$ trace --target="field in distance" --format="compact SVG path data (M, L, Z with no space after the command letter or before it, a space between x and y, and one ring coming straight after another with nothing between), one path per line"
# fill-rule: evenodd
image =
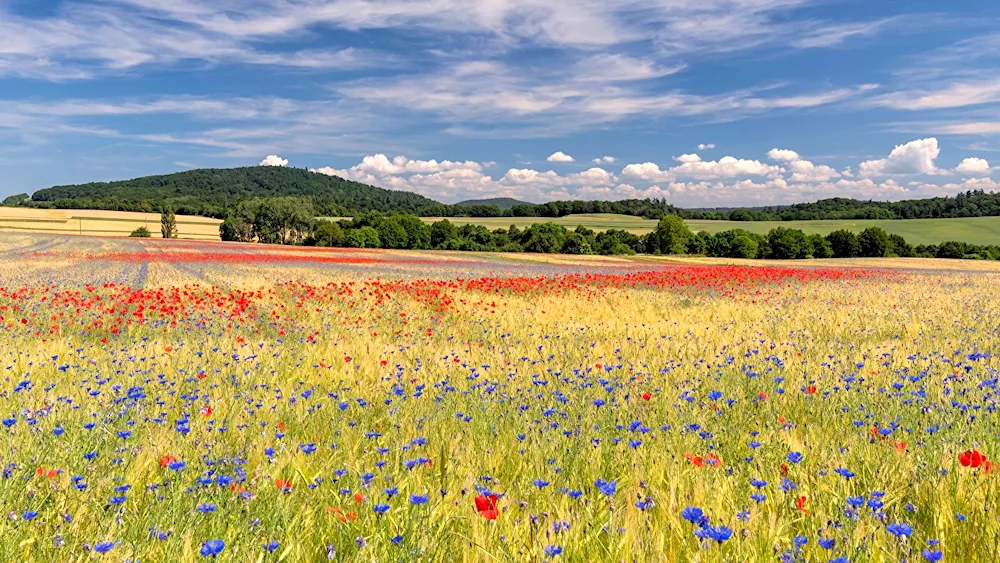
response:
M144 226L156 237L160 237L160 215L156 213L90 210L70 210L0 207L0 231L35 233L76 234L110 236L127 236L137 228ZM204 217L176 215L179 238L206 240L219 240L219 220Z
M738 228L763 234L778 226L803 230L807 234L817 233L823 235L838 229L846 229L858 232L870 226L879 226L889 233L901 235L911 244L936 244L950 239L975 244L1000 244L1000 217L892 220L833 220L750 222L695 220L685 221L694 232L703 230L713 233ZM448 218L452 222L458 225L470 223L483 225L491 229L506 228L513 224L522 229L534 223L550 221L572 228L581 225L594 230L622 229L641 235L653 230L658 222L633 216L610 214L579 214L556 218L519 217L463 218ZM438 221L442 218L422 218L428 222Z
M974 244L1000 244L1000 217L894 220L827 220L771 222L747 222L688 220L688 225L695 231L705 230L712 233L738 228L763 234L778 226L801 229L808 234L817 233L824 235L834 230L844 228L858 232L870 226L878 226L893 234L899 234L912 244L934 244L949 240L956 240ZM60 210L0 207L0 231L115 236L126 236L139 226L147 226L155 238L159 236L159 214L116 211L86 210ZM447 218L457 226L470 223L483 225L490 229L506 228L513 224L524 229L534 223L550 221L572 229L579 225L598 231L621 229L638 234L648 233L656 227L656 221L626 215L608 214L579 214L556 218L530 217ZM219 240L219 220L197 216L177 215L179 238L206 240ZM441 220L441 217L424 217L424 221L430 223Z

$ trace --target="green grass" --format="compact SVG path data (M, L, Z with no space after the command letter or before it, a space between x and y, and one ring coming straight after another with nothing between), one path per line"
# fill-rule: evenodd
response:
M692 220L687 222L694 231L705 230L712 233L738 228L763 234L778 226L800 229L809 234L817 233L825 235L834 230L847 229L858 232L870 226L879 226L891 234L899 234L912 244L934 244L949 240L957 240L974 244L1000 244L1000 217L978 217L973 218L892 220L833 220L766 222L748 222ZM523 228L539 222L551 221L572 228L581 225L599 231L615 228L627 230L637 234L645 234L655 228L656 221L623 215L609 214L581 214L555 218L500 217L496 218L448 218L457 225L469 223L480 224L492 229L508 227L513 224ZM423 218L428 222L438 221L442 218Z

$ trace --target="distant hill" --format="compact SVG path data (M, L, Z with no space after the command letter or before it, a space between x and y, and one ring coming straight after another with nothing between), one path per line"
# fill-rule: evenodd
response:
M444 215L448 206L414 193L389 190L297 168L257 166L230 169L199 169L164 175L143 177L130 180L60 186L39 190L32 195L32 206L71 209L95 209L129 211L156 211L169 207L179 214L224 218L228 207L243 199L288 196L309 197L320 216L351 216L368 211L388 213L412 213L422 215Z
M502 210L510 209L517 205L535 205L535 204L511 198L496 198L469 200L462 201L455 204L457 206L495 206Z

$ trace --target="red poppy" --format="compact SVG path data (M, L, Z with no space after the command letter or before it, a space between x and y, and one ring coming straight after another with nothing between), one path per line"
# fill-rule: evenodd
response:
M808 511L805 507L807 500L807 496L800 496L796 501L796 507L804 513L808 513Z
M966 467L977 468L987 461L987 457L983 454L974 449L972 450L968 450L960 454L959 455L959 460L962 466Z
M642 394L642 398L647 401L649 401L650 400L652 396L650 393L646 392Z
M211 416L213 411L211 407L206 405L201 408L199 412L204 416L209 417L207 416Z
M165 468L169 466L169 464L178 460L174 457L169 455L165 455L160 458L159 463L161 468Z
M365 498L363 494L359 492L354 495L354 499L357 503L361 503L364 502Z
M782 463L779 467L780 472L782 476L787 476L789 471L788 466L784 463Z
M808 394L814 394L818 391L817 390L816 386L812 385L810 385L806 387L805 392Z
M499 499L497 495L492 494L488 497L481 495L474 497L476 508L480 515L489 520L495 520L499 516L498 501Z
M275 482L276 487L283 492L290 492L291 488L291 481L286 479L276 479Z
M906 449L906 445L907 445L905 441L901 441L896 443L896 451L900 453L905 453Z

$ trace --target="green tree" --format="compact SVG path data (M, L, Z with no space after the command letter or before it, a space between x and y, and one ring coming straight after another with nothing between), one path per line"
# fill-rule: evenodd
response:
M890 243L888 234L882 229L878 227L868 227L862 231L858 238L860 250L859 255L863 257L883 257L888 254Z
M335 247L340 246L343 242L344 234L342 228L336 223L326 220L318 220L312 234L311 241L315 246L326 247Z
M758 241L753 237L746 234L739 234L732 238L729 247L728 257L735 258L753 259L757 257L759 246Z
M0 205L7 207L17 207L22 205L30 201L31 199L29 195L25 193L13 195L5 197Z
M177 238L178 232L177 224L175 215L172 210L166 209L161 215L161 232L162 238L168 239Z
M765 257L775 259L802 259L808 257L812 251L812 247L803 231L796 229L791 229L783 227L777 227L768 232L767 238L767 242L769 254Z
M849 258L858 256L861 250L857 235L851 231L844 229L840 229L831 232L826 237L835 258Z
M548 221L547 223L535 224L525 229L521 236L521 243L526 252L547 253L559 253L567 237L568 233L565 227Z
M151 237L151 233L145 226L141 226L131 232L130 237L141 238L147 238Z
M942 243L937 247L936 256L938 258L942 258L959 259L964 257L967 252L967 246L965 243L958 241L947 241Z
M372 226L378 233L379 239L383 248L398 249L404 249L409 248L410 241L407 232L399 221L398 216L390 216L386 217L379 217L373 222Z
M819 234L812 234L807 237L811 250L810 254L814 258L831 258L834 254L831 244L826 238Z
M355 248L376 248L381 247L381 243L378 232L373 228L369 226L365 226L357 229L345 229L343 237L343 242L344 246Z
M435 222L430 226L430 246L433 248L441 248L449 241L457 238L457 229L451 222L446 219Z
M895 234L889 234L889 254L901 257L911 257L915 256L913 247L901 235Z
M659 222L654 233L653 241L656 247L656 252L664 254L680 254L686 251L688 242L694 235L680 216L670 214L663 217Z
M406 214L396 215L397 221L406 233L409 240L408 248L413 249L427 249L431 247L431 227L419 218L413 215Z

